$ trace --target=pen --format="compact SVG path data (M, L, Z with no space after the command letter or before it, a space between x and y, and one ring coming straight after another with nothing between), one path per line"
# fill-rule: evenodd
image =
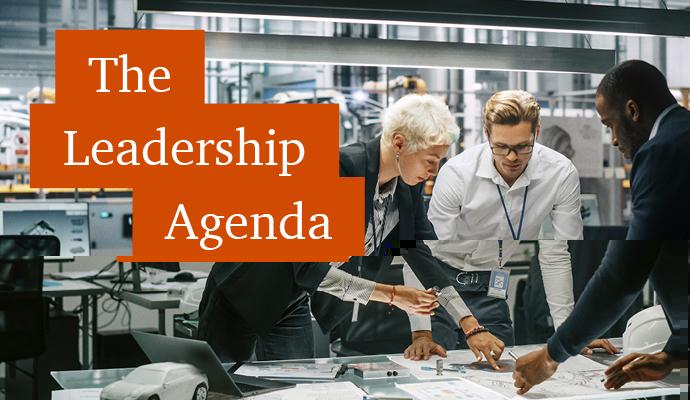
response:
M518 360L518 356L514 353L512 351L508 351L508 355L516 361Z
M624 373L621 371L616 371L612 373L610 377L616 376L617 374ZM633 363L637 361L642 358L644 357L642 356L638 356L638 357L634 359L634 360L630 362ZM602 382L604 382L608 377L605 376L605 377L600 380Z
M465 373L464 368L460 369L460 368L444 368L441 370L445 371L456 372L461 373ZM433 367L423 366L422 365L421 370L426 371L437 371L437 369Z

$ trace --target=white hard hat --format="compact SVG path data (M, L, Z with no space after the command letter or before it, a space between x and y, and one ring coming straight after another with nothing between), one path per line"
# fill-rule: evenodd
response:
M662 350L671 335L671 331L661 305L657 305L643 310L632 316L628 321L626 325L626 329L623 335L623 350L624 354L628 354L637 352L640 353L650 354L658 352Z

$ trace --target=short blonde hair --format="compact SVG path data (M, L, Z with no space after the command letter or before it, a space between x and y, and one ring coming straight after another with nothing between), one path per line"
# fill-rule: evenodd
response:
M483 119L485 130L489 135L494 124L501 125L509 125L513 126L523 122L531 122L531 132L536 134L536 130L540 123L540 106L533 95L525 91L519 90L508 90L497 92L486 102L483 115Z
M382 144L391 145L394 134L401 134L406 140L406 149L411 152L415 152L429 148L436 145L450 145L458 139L460 130L448 108L440 99L430 95L409 94L401 98L385 111L382 122Z

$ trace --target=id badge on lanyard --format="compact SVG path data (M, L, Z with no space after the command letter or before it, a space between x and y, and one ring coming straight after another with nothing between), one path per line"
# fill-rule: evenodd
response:
M487 295L491 297L503 299L507 299L507 292L509 281L509 277L510 273L509 270L503 268L503 241L498 239L499 250L498 265L498 269L493 269L491 273Z
M498 240L499 253L498 256L498 269L493 269L490 278L487 296L503 299L507 299L507 292L510 272L503 268L503 240ZM522 228L528 191L528 185L525 188L521 213L517 234L514 229L504 200L499 186L496 185L503 209L513 240L519 240Z

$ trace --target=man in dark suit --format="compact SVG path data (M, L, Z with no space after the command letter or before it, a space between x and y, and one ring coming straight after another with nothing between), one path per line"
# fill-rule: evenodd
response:
M613 67L602 80L597 89L596 108L603 124L611 129L612 144L618 147L625 157L633 160L631 175L632 199L632 220L627 234L627 239L690 239L690 157L686 154L690 146L690 112L679 105L669 90L663 74L653 66L641 60L630 60Z
M673 368L687 367L688 345L687 279L688 275L688 241L611 241L600 266L586 287L570 316L549 339L546 347L522 356L517 360L514 376L518 394L523 394L555 373L560 363L577 354L584 345L602 334L614 324L638 296L648 279L651 281L670 327L672 334L662 351L654 354L630 354L620 359L605 372L607 379L604 385L609 389L617 389L631 381L659 380L668 375Z
M690 203L690 158L685 154L690 145L690 112L680 107L670 92L663 74L653 66L641 60L630 60L613 67L603 78L597 90L596 107L602 122L612 130L612 144L618 147L625 157L633 160L632 187L633 216L626 241L609 244L605 258L577 303L572 314L549 340L547 347L523 356L516 362L515 383L520 395L554 374L560 362L577 353L575 347L605 332L625 311L649 278L659 298L672 330L672 335L663 351L658 353L623 357L606 371L606 388L617 388L632 380L657 380L669 374L672 368L687 364L688 345L687 336L688 323L686 302L687 292L687 241L690 237L690 212L686 209ZM650 241L638 242L634 239L683 239L675 242Z

